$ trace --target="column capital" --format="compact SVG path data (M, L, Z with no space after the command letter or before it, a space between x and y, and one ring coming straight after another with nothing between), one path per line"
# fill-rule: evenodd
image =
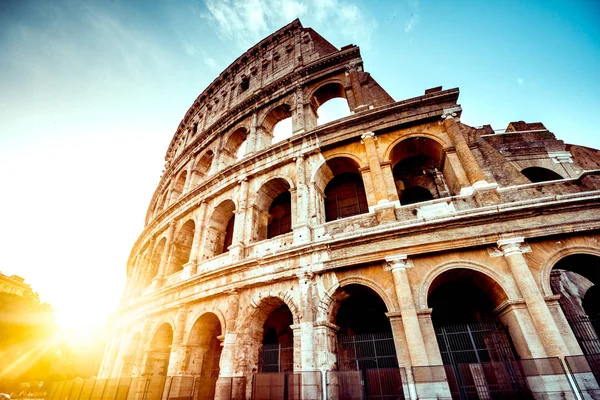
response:
M313 279L314 274L312 272L308 271L302 271L296 274L296 275L300 282L301 283L306 283Z
M409 262L407 254L398 254L400 255L389 256L384 259L387 265L383 268L386 270L390 270L392 271L396 270L401 269L405 270L412 267L412 263Z
M370 138L374 140L376 140L375 133L371 131L370 131L363 133L361 136L361 142L363 142L367 139Z
M524 237L513 237L515 238L503 239L497 241L497 246L502 252L504 256L514 253L523 253L522 245L526 244L525 243Z

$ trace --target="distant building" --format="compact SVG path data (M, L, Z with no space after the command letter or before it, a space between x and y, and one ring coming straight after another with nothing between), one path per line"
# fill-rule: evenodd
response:
M0 272L0 292L5 292L15 294L21 296L28 294L32 294L33 292L30 285L25 283L23 278L16 275L8 276Z
M294 21L250 48L215 79L187 111L168 148L164 173L148 208L145 228L133 247L127 269L128 280L121 306L115 317L115 333L106 351L99 377L138 377L136 391L151 388L152 396L187 398L195 387L194 399L361 398L504 398L518 392L526 398L575 398L564 369L567 365L581 391L592 390L600 373L598 328L600 263L600 151L562 142L541 123L511 122L504 132L462 124L458 89L431 88L421 96L396 102L364 69L358 46L336 48L314 31ZM323 104L336 97L346 101L349 115L321 125L317 118ZM291 117L290 137L274 142L274 125ZM398 64L398 80L408 79Z

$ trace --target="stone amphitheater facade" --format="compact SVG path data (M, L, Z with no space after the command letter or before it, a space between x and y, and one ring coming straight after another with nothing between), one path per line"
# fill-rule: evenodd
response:
M164 172L149 205L144 229L133 246L127 266L127 284L98 377L183 376L211 377L213 388L206 389L216 398L256 398L253 387L266 372L336 371L366 368L359 354L348 355L340 341L382 332L389 335L393 360L372 357L379 366L404 368L408 383L416 383L415 368L449 364L440 341L440 328L456 324L501 323L506 329L516 359L564 358L587 353L572 330L564 299L570 300L575 311L592 314L600 271L600 152L585 147L565 144L540 123L511 122L501 134L488 126L472 127L460 122L459 89L431 88L418 97L396 102L365 70L358 46L350 45L338 49L297 20L270 35L239 57L204 90L184 116L169 145ZM333 98L346 99L350 115L318 125L318 107ZM273 133L276 123L291 117L292 135L275 143ZM487 359L495 360L487 343Z

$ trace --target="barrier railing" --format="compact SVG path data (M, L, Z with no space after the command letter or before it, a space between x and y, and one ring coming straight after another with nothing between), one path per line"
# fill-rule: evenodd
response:
M243 398L245 389L245 377L224 377L220 378L185 376L177 376L169 377L153 376L147 377L104 379L77 379L52 383L45 396L45 400L214 400L218 390L219 399L225 400Z
M416 394L419 399L464 399L525 398L544 399L548 398L577 399L560 359L556 358L545 358L513 361L473 363L454 365L412 367Z
M322 376L320 371L304 371L302 372L264 372L254 374L252 385L252 400L258 400L322 400Z
M380 368L378 369L370 369L349 371L327 371L326 378L327 400L363 399L384 400L410 399L408 383L405 368Z
M564 358L575 384L584 399L600 399L600 372L597 368L600 364L600 354L594 354L590 355L570 356Z

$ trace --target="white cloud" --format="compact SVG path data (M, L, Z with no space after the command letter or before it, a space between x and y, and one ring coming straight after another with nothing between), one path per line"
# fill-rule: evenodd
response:
M419 0L406 0L406 3L410 16L406 22L405 21L404 31L406 34L410 33L419 22Z
M418 14L412 14L409 19L405 24L405 27L404 32L407 33L411 32L414 27L418 22L419 21L419 17Z
M355 4L333 0L311 0L307 1L293 0L232 0L228 1L214 0L204 0L209 13L203 16L213 23L219 36L224 40L232 41L239 47L245 50L275 30L280 28L296 18L301 18L306 26L310 26L315 21L318 25L322 23L326 25L326 29L320 29L321 33L329 37L339 38L346 42L360 43L364 47L369 45L371 33L377 26L375 20L371 18L360 8Z
M197 51L196 47L187 41L183 41L185 42L183 44L184 50L188 55L193 56L197 53Z

